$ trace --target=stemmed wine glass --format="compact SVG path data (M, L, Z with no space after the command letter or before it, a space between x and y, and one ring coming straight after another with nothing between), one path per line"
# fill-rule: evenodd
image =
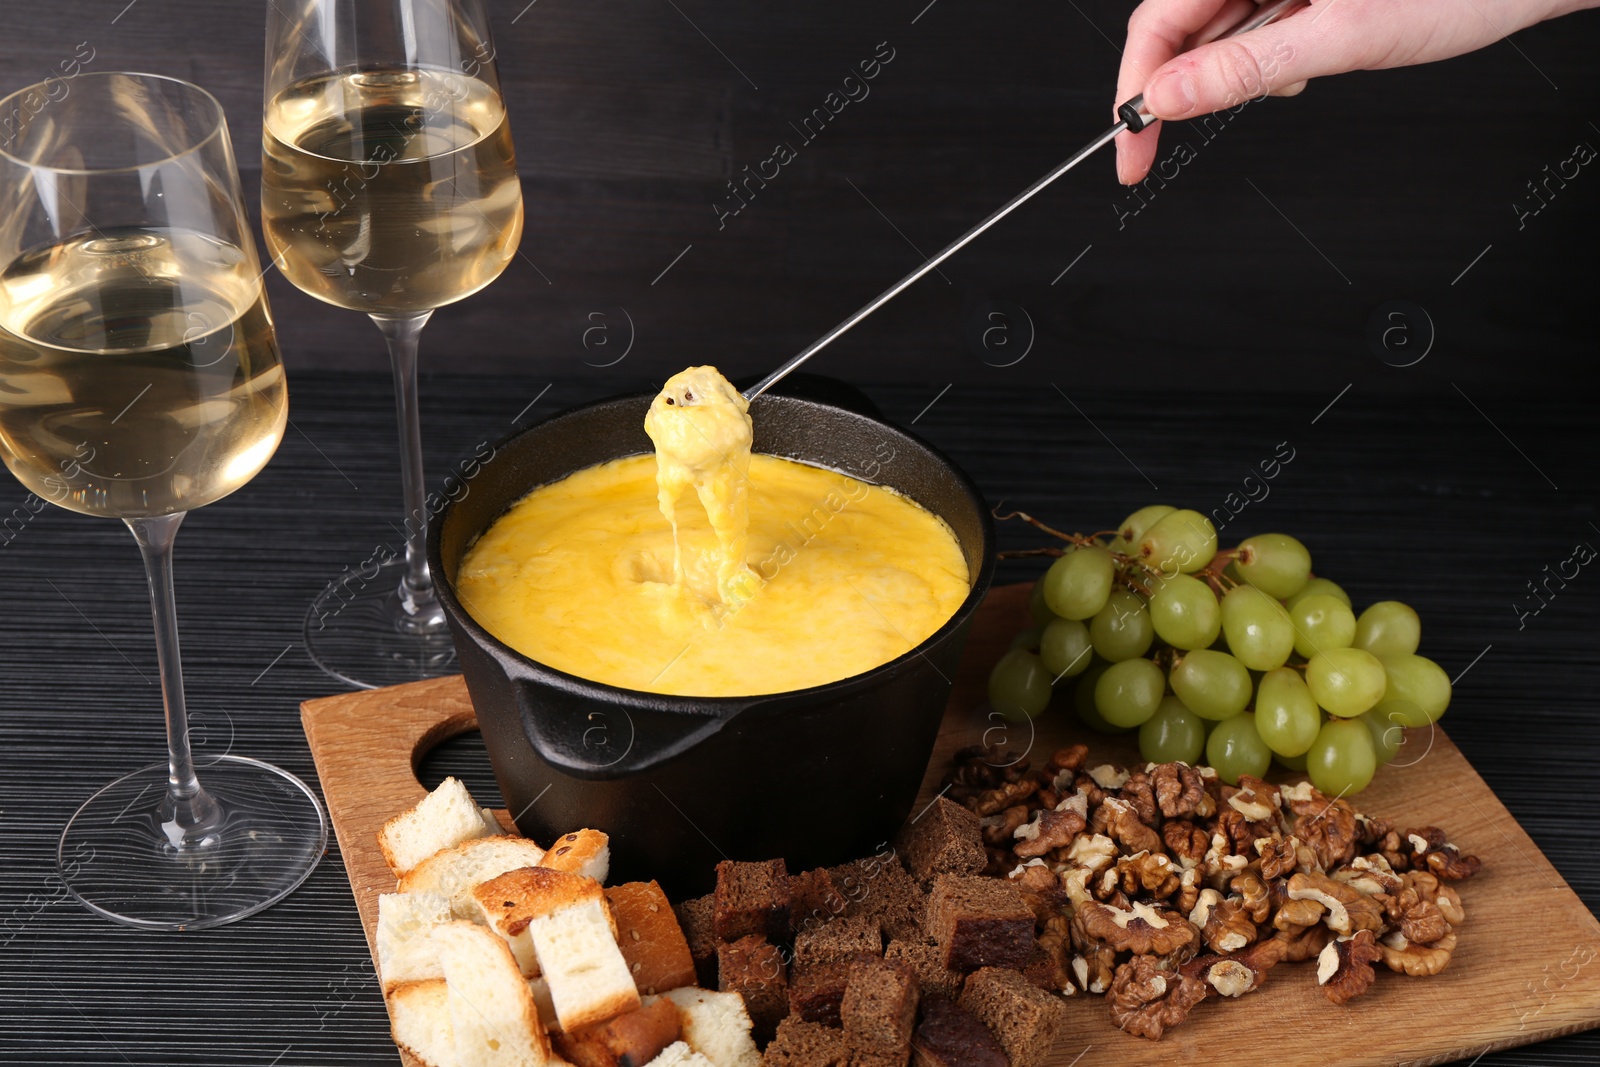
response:
M99 790L71 817L59 844L58 867L69 890L97 913L132 925L168 929L203 928L242 918L284 897L307 877L326 849L327 829L320 804L298 777L256 760L225 754L197 768L189 742L172 579L172 547L186 513L224 497L253 478L275 452L287 418L284 375L222 109L213 96L183 81L146 74L98 73L21 90L0 103L7 124L0 131L0 455L32 494L74 512L124 519L140 547L147 571L167 725L169 760L138 770Z
M427 503L422 465L417 390L417 349L420 332L435 309L473 294L498 277L516 252L524 223L521 191L487 18L479 0L269 0L262 201L264 236L281 272L302 291L334 305L368 313L387 340L395 383L405 507L404 555L377 556L328 586L307 612L305 635L309 652L325 671L353 685L373 688L451 671L455 653L426 563Z

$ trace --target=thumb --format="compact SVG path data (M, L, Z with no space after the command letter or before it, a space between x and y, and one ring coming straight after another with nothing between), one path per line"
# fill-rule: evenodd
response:
M1297 85L1309 78L1355 68L1354 51L1343 33L1316 32L1313 28L1318 12L1303 12L1282 21L1235 37L1204 44L1184 53L1156 71L1145 90L1145 106L1150 113L1159 119L1183 119L1235 107L1246 101Z

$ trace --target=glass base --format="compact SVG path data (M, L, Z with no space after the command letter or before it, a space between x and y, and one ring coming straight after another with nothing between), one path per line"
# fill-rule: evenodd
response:
M327 823L320 803L300 779L270 764L242 757L224 756L197 768L204 791L215 801L219 812L214 831L184 848L174 847L173 839L182 835L164 821L162 809L168 786L167 764L149 765L104 787L81 806L65 827L58 849L58 870L68 890L91 910L120 923L147 929L195 931L243 919L284 898L307 878L327 850Z
M363 569L332 582L315 600L308 611L304 626L305 644L312 659L326 673L354 687L370 689L457 673L455 647L442 611L435 603L431 611L415 614L405 611L399 590L407 569L402 555L379 562L370 559Z

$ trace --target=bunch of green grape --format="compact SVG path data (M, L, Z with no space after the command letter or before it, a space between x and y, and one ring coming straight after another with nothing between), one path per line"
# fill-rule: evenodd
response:
M1069 542L1032 590L1033 626L1019 634L989 676L991 707L1012 719L1037 716L1048 706L1055 690L1071 687L1076 714L1090 727L1106 734L1137 730L1140 750L1146 760L1210 764L1231 784L1244 774L1263 776L1272 762L1309 775L1316 788L1331 796L1358 793L1405 742L1405 728L1427 726L1443 715L1451 695L1451 681L1440 666L1419 654L1420 621L1414 609L1397 601L1378 601L1356 615L1349 596L1333 581L1312 575L1310 553L1300 541L1283 533L1260 534L1220 552L1214 525L1200 512L1158 505L1136 510L1113 534L1062 534L1026 516L1021 517Z

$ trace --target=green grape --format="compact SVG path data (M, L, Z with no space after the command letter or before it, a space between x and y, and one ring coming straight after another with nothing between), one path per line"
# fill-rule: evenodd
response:
M1211 520L1197 511L1182 509L1167 514L1149 527L1138 541L1135 554L1151 569L1163 576L1199 571L1209 564L1217 551L1217 535Z
M1133 593L1119 590L1112 593L1105 607L1092 618L1089 625L1089 636L1095 652L1102 658L1114 663L1143 656L1155 638L1151 617L1142 599Z
M1149 505L1139 509L1123 520L1110 546L1111 550L1129 554L1145 533L1155 522L1177 509L1168 505Z
M1295 629L1294 649L1300 655L1309 659L1319 652L1351 646L1357 627L1356 618L1348 605L1331 594L1318 594L1299 599L1289 613Z
M1381 657L1414 654L1420 642L1421 631L1419 615L1409 606L1399 601L1381 601L1368 606L1357 619L1353 645Z
M1114 663L1095 681L1094 705L1101 718L1114 727L1136 727L1148 720L1154 713L1160 703L1165 690L1165 674L1153 661L1145 659L1130 659Z
M1204 648L1212 644L1220 633L1221 621L1220 610L1216 596L1206 583L1189 575L1180 574L1156 582L1148 608L1155 634L1172 647L1184 650Z
M1105 720L1095 708L1095 692L1099 678L1111 665L1096 661L1078 680L1074 693L1074 709L1079 719L1092 730L1102 734L1118 734L1130 732L1127 728L1116 727Z
M1088 619L1104 608L1112 590L1114 577L1114 561L1109 551L1099 546L1080 546L1055 561L1043 577L1045 603L1054 614L1064 618L1078 620Z
M1003 655L992 670L988 682L988 695L991 706L1008 720L1019 721L1039 715L1049 703L1051 692L1051 677L1039 656L1025 649L1014 648Z
M1193 765L1198 762L1204 750L1207 734L1207 721L1195 715L1176 696L1166 695L1161 701L1152 717L1139 727L1139 748L1142 757L1148 761L1160 763L1178 761Z
M1384 702L1376 706L1358 718L1367 726L1372 736L1374 751L1378 766L1383 766L1393 760L1406 740L1404 724L1386 717Z
M1079 675L1087 669L1093 660L1088 629L1081 621L1057 618L1045 626L1040 639L1039 652L1046 668L1054 679Z
M1258 777L1265 775L1270 766L1272 753L1257 731L1254 714L1242 713L1219 723L1211 732L1206 743L1206 760L1217 772L1221 779L1231 785L1237 785L1241 776L1246 774Z
M1322 713L1298 672L1291 668L1280 667L1264 674L1257 687L1255 699L1255 723L1258 733L1277 756L1301 756L1307 751L1319 733L1323 720Z
M1238 659L1226 653L1203 649L1187 652L1172 669L1169 681L1174 692L1190 710L1203 718L1218 720L1227 719L1243 711L1250 699L1252 692L1248 671Z
M1281 600L1290 597L1303 588L1309 579L1311 560L1309 552L1299 540L1286 534L1270 533L1250 537L1240 543L1236 569L1242 580Z
M1407 701L1419 709L1427 722L1434 722L1443 714L1451 699L1452 685L1448 676L1439 665L1425 657L1409 654L1382 657L1381 663L1387 675L1387 689L1382 698ZM1423 725L1408 721L1406 725Z
M1406 699L1387 696L1365 714L1379 717L1385 721L1408 727L1418 727L1427 725L1433 721L1418 705Z
M1220 607L1223 634L1227 640L1229 649L1248 669L1269 670L1283 666L1294 646L1295 632L1289 615L1280 602L1254 586L1242 585L1229 590L1222 599Z
M1330 798L1358 793L1369 784L1376 770L1377 760L1371 732L1364 724L1356 720L1334 718L1325 723L1306 756L1307 770L1314 786Z
M1039 650L1044 627L1036 625L1018 632L1009 644L1008 649L1022 648L1027 650L1036 652Z
M1274 753L1273 760L1286 769L1304 774L1307 769L1307 758L1305 754L1294 756L1286 756Z
M1044 581L1042 576L1033 585L1030 592L1029 605L1030 613L1035 624L1041 627L1045 626L1056 617L1044 600Z
M1347 719L1361 714L1376 705L1386 692L1386 666L1370 653L1354 648L1338 648L1324 651L1313 656L1306 667L1306 683L1317 703L1333 715Z
M1313 577L1299 591L1286 599L1286 606L1292 609L1298 602L1310 596L1324 594L1332 595L1343 601L1348 607L1352 602L1347 593L1340 586L1328 579Z

